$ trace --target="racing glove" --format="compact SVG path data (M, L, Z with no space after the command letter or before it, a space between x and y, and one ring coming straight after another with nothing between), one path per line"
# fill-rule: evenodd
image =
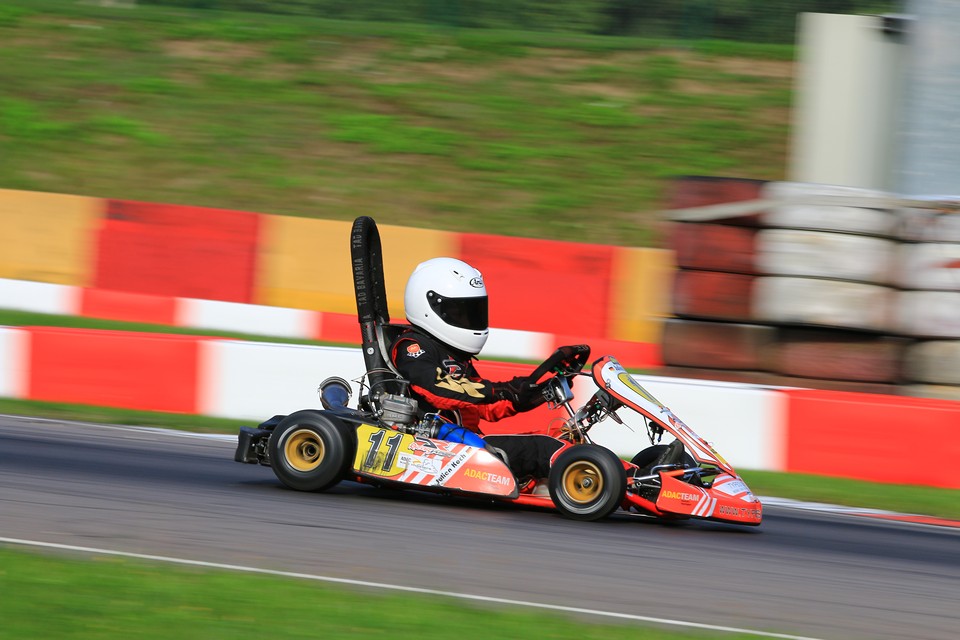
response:
M541 405L546 401L541 388L537 383L524 376L518 376L507 382L494 384L494 394L497 398L510 401L518 412L529 411Z

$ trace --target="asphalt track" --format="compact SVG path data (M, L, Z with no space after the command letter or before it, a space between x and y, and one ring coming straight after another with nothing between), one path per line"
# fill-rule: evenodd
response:
M325 494L298 493L282 487L268 468L232 462L234 441L172 432L1 416L0 421L0 537L243 566L456 593L834 640L928 639L956 637L960 627L960 530L769 506L760 528L746 528L703 522L666 525L624 514L600 523L570 522L549 511L442 498L434 495L382 490L346 482Z

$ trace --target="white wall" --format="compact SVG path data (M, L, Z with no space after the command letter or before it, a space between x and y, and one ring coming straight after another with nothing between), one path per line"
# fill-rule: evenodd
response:
M734 467L764 470L778 470L784 468L785 456L784 452L786 396L774 389L729 383L635 375L636 379L689 427L706 440ZM630 456L650 445L643 418L634 412L622 408L617 414L625 421L623 426L608 418L590 430L591 439L623 456ZM577 402L581 403L596 390L596 386L579 377L575 384ZM666 433L661 443L668 444L673 438Z
M902 98L902 88L907 47L904 39L885 34L881 17L833 14L806 13L799 15L797 37L798 52L795 84L791 154L787 174L790 181L819 183L889 190L894 189L898 121Z
M286 414L302 409L320 407L317 389L320 383L329 376L338 376L350 381L354 388L354 403L360 389L351 381L365 371L360 349L277 344L224 340L211 340L202 344L200 380L200 409L203 414L225 418L248 419L259 422L276 414Z

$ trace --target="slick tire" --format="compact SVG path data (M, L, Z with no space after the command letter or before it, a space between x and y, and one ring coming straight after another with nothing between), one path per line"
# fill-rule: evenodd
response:
M291 414L282 420L273 431L268 444L271 467L279 480L289 488L302 491L321 491L331 488L343 478L351 461L353 444L346 429L318 411L304 410Z
M623 502L626 490L626 474L622 463L618 457L608 449L592 444L584 444L571 447L559 455L551 468L548 484L549 493L558 511L565 517L576 520L590 521L605 518L614 512Z

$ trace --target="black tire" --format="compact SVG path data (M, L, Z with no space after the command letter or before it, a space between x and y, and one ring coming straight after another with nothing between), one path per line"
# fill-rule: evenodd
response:
M653 445L642 450L635 455L630 462L638 467L642 476L648 474L650 469L658 458L668 449L669 445ZM684 452L682 460L685 467L693 467L697 466L696 460L688 453Z
M346 428L318 411L304 410L293 413L282 420L273 431L268 444L271 467L280 481L288 487L302 491L320 491L328 489L338 483L344 476L351 462L353 443Z
M605 518L614 512L623 502L626 490L626 473L621 461L611 450L592 444L584 444L571 447L560 454L551 468L548 485L550 495L560 514L570 519L589 521Z

